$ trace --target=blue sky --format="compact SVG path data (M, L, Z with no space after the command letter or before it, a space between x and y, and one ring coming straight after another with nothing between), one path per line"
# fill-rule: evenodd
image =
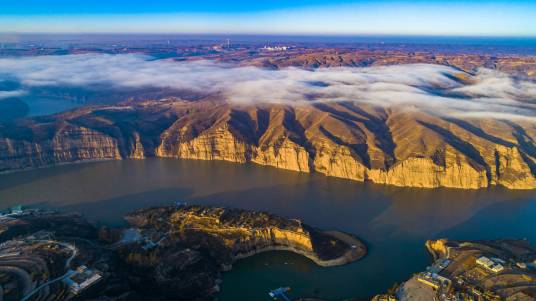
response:
M467 1L397 1L381 0L377 1L325 0L204 1L138 0L93 0L89 1L65 0L1 0L0 13L0 32L136 32L193 33L304 34L385 34L518 36L536 36L536 1Z

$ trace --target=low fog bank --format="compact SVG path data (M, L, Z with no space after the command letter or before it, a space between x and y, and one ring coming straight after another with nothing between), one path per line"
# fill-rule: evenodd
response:
M289 68L278 70L268 70L255 67L241 67L209 61L180 62L169 60L155 60L147 56L131 54L126 55L82 54L81 55L45 56L0 59L0 81L17 81L16 89L0 89L0 100L24 95L33 89L54 88L81 88L91 90L112 90L163 89L207 94L220 93L231 103L241 104L262 103L280 103L296 105L305 105L317 102L352 101L387 107L398 107L414 110L421 110L441 115L460 117L522 119L536 120L536 83L514 79L507 74L488 69L481 69L473 76L447 66L420 64L357 68L323 68L312 70Z

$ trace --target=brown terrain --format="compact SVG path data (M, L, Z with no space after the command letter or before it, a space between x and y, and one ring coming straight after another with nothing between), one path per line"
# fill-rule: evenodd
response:
M536 77L536 57L530 56L503 55L499 56L476 54L448 54L424 52L417 52L370 50L338 49L313 49L307 50L296 49L283 53L271 53L254 57L240 58L242 64L273 68L277 69L291 66L303 68L336 67L361 67L424 63L451 66L470 73L474 72L479 68L485 68L497 70L519 77L532 78ZM217 58L223 60L232 60L226 56Z
M357 237L337 231L324 232L295 220L282 218L267 213L224 208L200 206L168 206L154 208L142 209L129 214L125 218L131 227L128 231L136 231L135 239L123 239L117 243L117 252L121 261L128 267L128 276L131 283L142 291L161 296L159 300L213 300L221 282L221 271L228 271L237 260L265 251L282 250L290 251L307 257L322 266L333 266L346 264L360 259L368 252L366 247Z
M253 163L302 172L316 172L330 176L390 185L428 188L443 187L473 189L499 185L512 189L536 189L536 127L530 120L468 119L445 117L431 113L379 107L351 102L312 103L305 105L265 104L231 105L219 95L200 95L188 100L172 97L164 100L130 101L111 106L88 107L52 116L23 119L13 123L0 125L0 172L77 161L157 157L165 157L210 160L222 160L240 163ZM468 77L479 67L502 70L516 77L530 78L535 75L536 59L532 57L496 57L477 55L436 55L417 53L334 50L327 49L290 52L237 58L242 65L254 65L271 68L291 66L310 68L337 66L365 66L416 63L429 63L453 66L465 71ZM232 54L216 59L233 60Z
M409 300L438 300L442 301L451 300L504 300L508 301L519 300L535 300L536 294L536 275L534 271L536 255L534 247L526 240L514 240L510 239L483 241L458 241L443 239L426 241L426 246L434 261L424 272L413 275L409 280L395 287L386 294L375 296L372 301Z
M0 220L0 300L110 300L156 300L216 300L222 273L229 270L237 260L265 251L286 250L305 256L322 266L342 265L359 260L368 253L366 247L356 236L336 231L323 231L293 219L288 219L262 212L215 207L178 205L143 209L128 214L125 218L130 228L98 228L78 214L34 209L6 213ZM98 279L79 290L74 290L71 282L64 280L75 272L80 273L81 268L92 275L98 275Z
M175 206L143 209L128 214L125 218L130 225L138 229L142 234L147 233L155 241L161 241L161 245L179 242L187 245L210 249L224 269L228 269L236 260L245 258L265 251L284 250L300 254L312 260L320 266L335 266L342 265L361 259L366 253L366 246L358 239L351 235L336 231L321 231L294 219L286 219L263 212L248 211L236 209L200 206Z

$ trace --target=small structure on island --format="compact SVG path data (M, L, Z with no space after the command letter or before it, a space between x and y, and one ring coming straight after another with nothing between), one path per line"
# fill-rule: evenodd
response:
M281 287L270 291L268 294L271 297L275 300L277 300L280 298L283 300L287 301L291 301L289 297L287 297L285 293L289 291L290 289L290 287Z

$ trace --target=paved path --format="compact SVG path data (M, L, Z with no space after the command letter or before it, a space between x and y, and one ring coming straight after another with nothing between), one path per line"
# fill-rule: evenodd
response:
M70 276L75 272L73 271L68 270L70 266L71 261L75 258L78 252L78 250L73 245L66 243L54 241L46 240L39 240L35 242L47 243L58 244L71 250L72 252L71 256L67 259L65 266L65 267L68 271L63 275L42 284L24 296L20 301L26 301L30 299L33 295L45 287L49 285L64 279Z
M45 283L44 283L33 290L20 300L23 301L25 301L29 300L32 296L40 290L49 285L64 279L70 276L74 273L76 273L73 271L68 271L67 273L63 275Z

